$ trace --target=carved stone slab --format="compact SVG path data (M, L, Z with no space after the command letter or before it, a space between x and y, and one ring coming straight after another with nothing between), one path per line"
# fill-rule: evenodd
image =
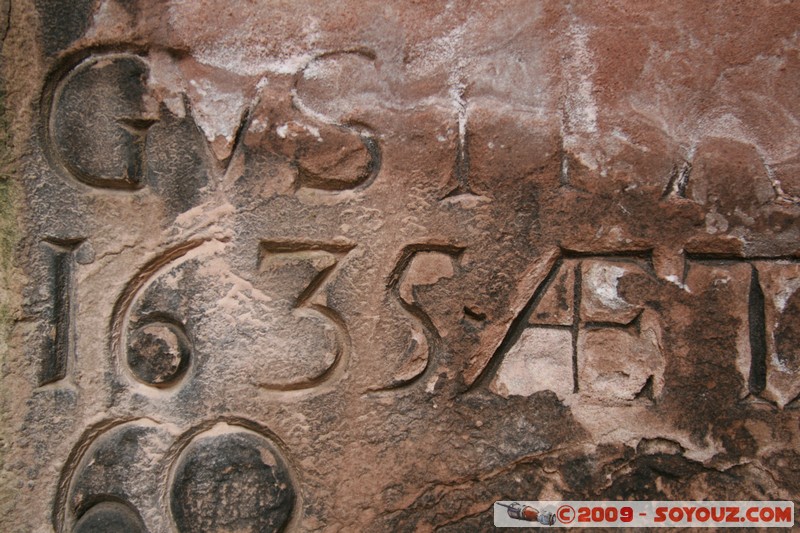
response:
M0 3L4 119L0 151L0 522L8 532L489 531L494 500L615 499L800 500L800 3L759 0L741 4L529 1L336 2L97 0L14 0Z

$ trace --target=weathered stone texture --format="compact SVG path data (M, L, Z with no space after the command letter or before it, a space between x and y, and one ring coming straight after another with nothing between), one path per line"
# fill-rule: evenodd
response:
M800 499L800 32L800 3L765 0L738 2L463 1L339 2L95 0L13 0L0 3L5 117L0 169L2 407L0 521L3 531L473 531L490 529L492 502L503 499Z

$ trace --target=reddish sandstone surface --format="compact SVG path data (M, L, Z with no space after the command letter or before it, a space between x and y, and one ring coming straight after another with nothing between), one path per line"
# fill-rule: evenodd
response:
M0 188L2 240L0 518L4 531L403 531L490 530L495 500L619 499L800 500L800 98L800 4L788 2L536 2L520 1L342 2L93 0L13 0L0 3L5 117Z

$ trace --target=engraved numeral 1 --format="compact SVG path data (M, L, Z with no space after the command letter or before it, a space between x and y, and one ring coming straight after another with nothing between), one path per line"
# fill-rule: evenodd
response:
M756 266L751 264L751 276L748 301L749 335L751 358L750 372L748 381L750 392L755 395L759 395L766 389L767 373L767 338L765 311L765 298L759 280L759 275Z
M74 253L81 241L68 241L49 239L45 241L50 267L51 287L50 291L52 299L51 314L49 318L50 331L45 340L45 352L39 382L40 386L55 382L65 378L69 361L74 350L73 295Z

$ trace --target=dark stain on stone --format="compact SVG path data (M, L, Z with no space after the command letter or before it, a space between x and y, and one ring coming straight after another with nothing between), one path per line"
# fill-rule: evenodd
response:
M97 504L90 508L77 522L72 533L145 533L146 529L139 515L127 505L116 501L105 501Z
M282 531L290 517L294 506L295 494L292 482L286 467L276 451L266 444L263 438L254 434L241 432L202 438L198 441L190 444L178 466L171 492L171 510L179 531L195 533L224 530L240 530L270 532Z
M170 215L169 220L195 206L199 201L203 190L208 183L210 170L208 160L204 150L205 140L188 112L184 118L176 117L163 105L160 111L160 120L150 128L147 134L147 145L145 153L147 164L147 183L164 199L164 206Z
M667 323L685 326L666 328L665 333L666 345L671 348L665 371L664 410L678 427L690 430L694 438L701 439L716 427L726 427L732 419L740 417L739 404L740 394L744 387L744 379L736 367L736 334L743 325L736 317L718 311L728 307L731 294L726 290L717 290L712 288L689 300L691 315L678 317L673 314L667 317ZM674 293L676 298L685 298L681 294Z
M91 15L95 7L95 0L35 0L35 4L40 16L41 26L41 40L46 55L53 56L65 49L72 43L83 35L88 28L92 19Z

